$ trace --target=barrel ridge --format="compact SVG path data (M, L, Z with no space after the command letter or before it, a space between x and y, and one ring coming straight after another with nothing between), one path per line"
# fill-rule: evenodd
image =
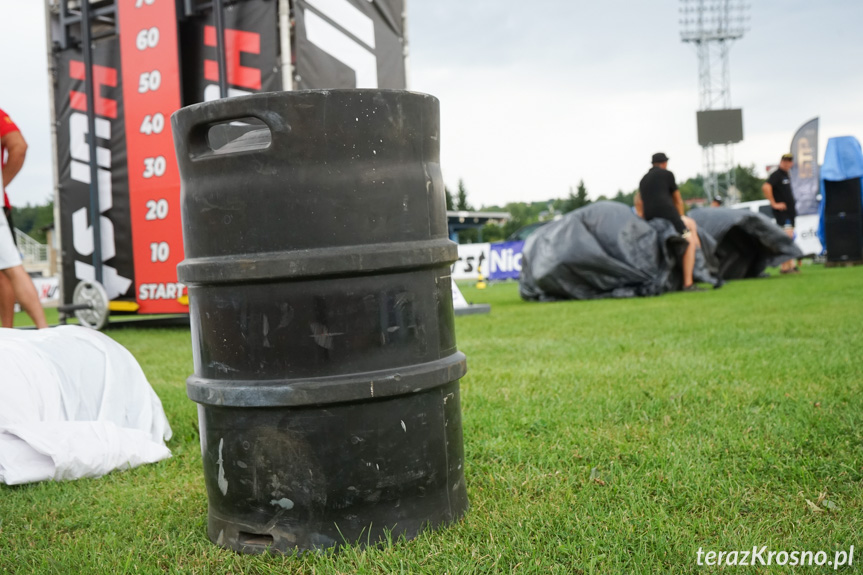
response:
M187 380L187 393L190 399L200 404L239 407L263 407L315 405L359 401L415 393L460 379L467 371L465 354L457 351L443 358L425 363L367 372L333 376L278 380L268 379L239 381L204 378L192 374Z

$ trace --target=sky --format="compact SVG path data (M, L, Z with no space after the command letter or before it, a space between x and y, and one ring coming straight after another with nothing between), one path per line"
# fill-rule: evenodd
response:
M654 152L663 151L671 158L669 166L680 182L701 172L702 152L697 142L695 116L699 101L696 49L680 41L679 0L604 0L598 3L581 0L407 0L409 89L434 95L441 101L441 162L446 184L453 191L462 179L473 207L564 197L582 179L591 198L635 190ZM819 162L828 137L851 135L863 140L863 0L751 0L747 33L730 48L731 106L743 108L744 141L734 147L734 163L756 166L759 176L787 150L796 128L812 118L820 117ZM42 203L53 195L53 155L50 136L50 110L43 6L41 0L0 0L0 107L13 116L30 144L26 165L9 190L13 204Z

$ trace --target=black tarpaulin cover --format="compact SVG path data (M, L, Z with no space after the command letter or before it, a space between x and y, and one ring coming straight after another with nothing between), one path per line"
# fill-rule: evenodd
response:
M619 202L601 201L568 213L561 219L541 227L528 238L524 247L520 285L520 295L525 300L594 299L612 297L617 298L656 295L683 287L678 261L686 248L686 240L679 236L670 222L658 219L647 222L635 215L629 207ZM695 275L696 281L710 283L716 286L722 283L709 272L713 239L702 237L706 252L697 258Z
M687 213L695 221L699 228L713 237L716 243L714 254L719 268L714 270L722 279L727 280L757 277L763 273L767 267L777 266L790 259L803 257L802 252L796 245L775 222L762 214L743 209L717 208L698 208Z

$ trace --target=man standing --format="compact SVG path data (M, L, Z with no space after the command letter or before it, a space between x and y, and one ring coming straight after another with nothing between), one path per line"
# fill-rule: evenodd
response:
M789 171L793 165L793 154L786 153L782 155L778 169L774 171L763 185L762 190L765 197L770 203L777 224L784 229L785 233L790 237L794 238L794 228L796 213L796 205L791 186ZM781 264L780 274L799 273L799 268L795 266L792 259Z
M639 192L636 197L636 212L646 220L661 218L668 220L689 244L682 260L683 284L683 291L704 291L693 283L693 273L695 262L695 253L699 243L696 224L693 220L685 216L685 207L673 174L667 169L668 157L663 153L657 153L652 156L653 166L641 180L639 186Z
M5 191L7 186L19 172L23 165L27 149L27 145L19 129L5 112L0 108L0 165L2 165L2 184L4 215L0 220L0 325L12 328L14 318L14 304L17 299L39 329L48 326L35 288L29 276L24 269L14 239L14 229L11 222L11 206Z

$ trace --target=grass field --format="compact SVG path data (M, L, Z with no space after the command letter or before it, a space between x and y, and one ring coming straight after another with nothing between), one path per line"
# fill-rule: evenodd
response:
M201 470L195 405L185 397L185 379L193 370L188 329L133 329L107 332L136 355L164 405L175 434L170 443L173 459L98 479L0 488L0 572L31 573L710 573L717 568L696 565L697 550L732 551L764 546L773 551L825 551L832 561L834 552L863 544L863 268L831 269L806 265L803 275L734 282L716 291L643 299L531 304L519 301L516 284L494 285L485 290L463 289L468 300L492 303L492 314L457 318L458 344L468 357L469 373L461 382L467 484L472 507L464 520L451 527L372 549L296 557L239 555L213 546L206 538L206 499ZM775 573L832 571L832 567L773 567L740 570ZM858 548L853 567L839 572L857 572L863 562L863 550Z

